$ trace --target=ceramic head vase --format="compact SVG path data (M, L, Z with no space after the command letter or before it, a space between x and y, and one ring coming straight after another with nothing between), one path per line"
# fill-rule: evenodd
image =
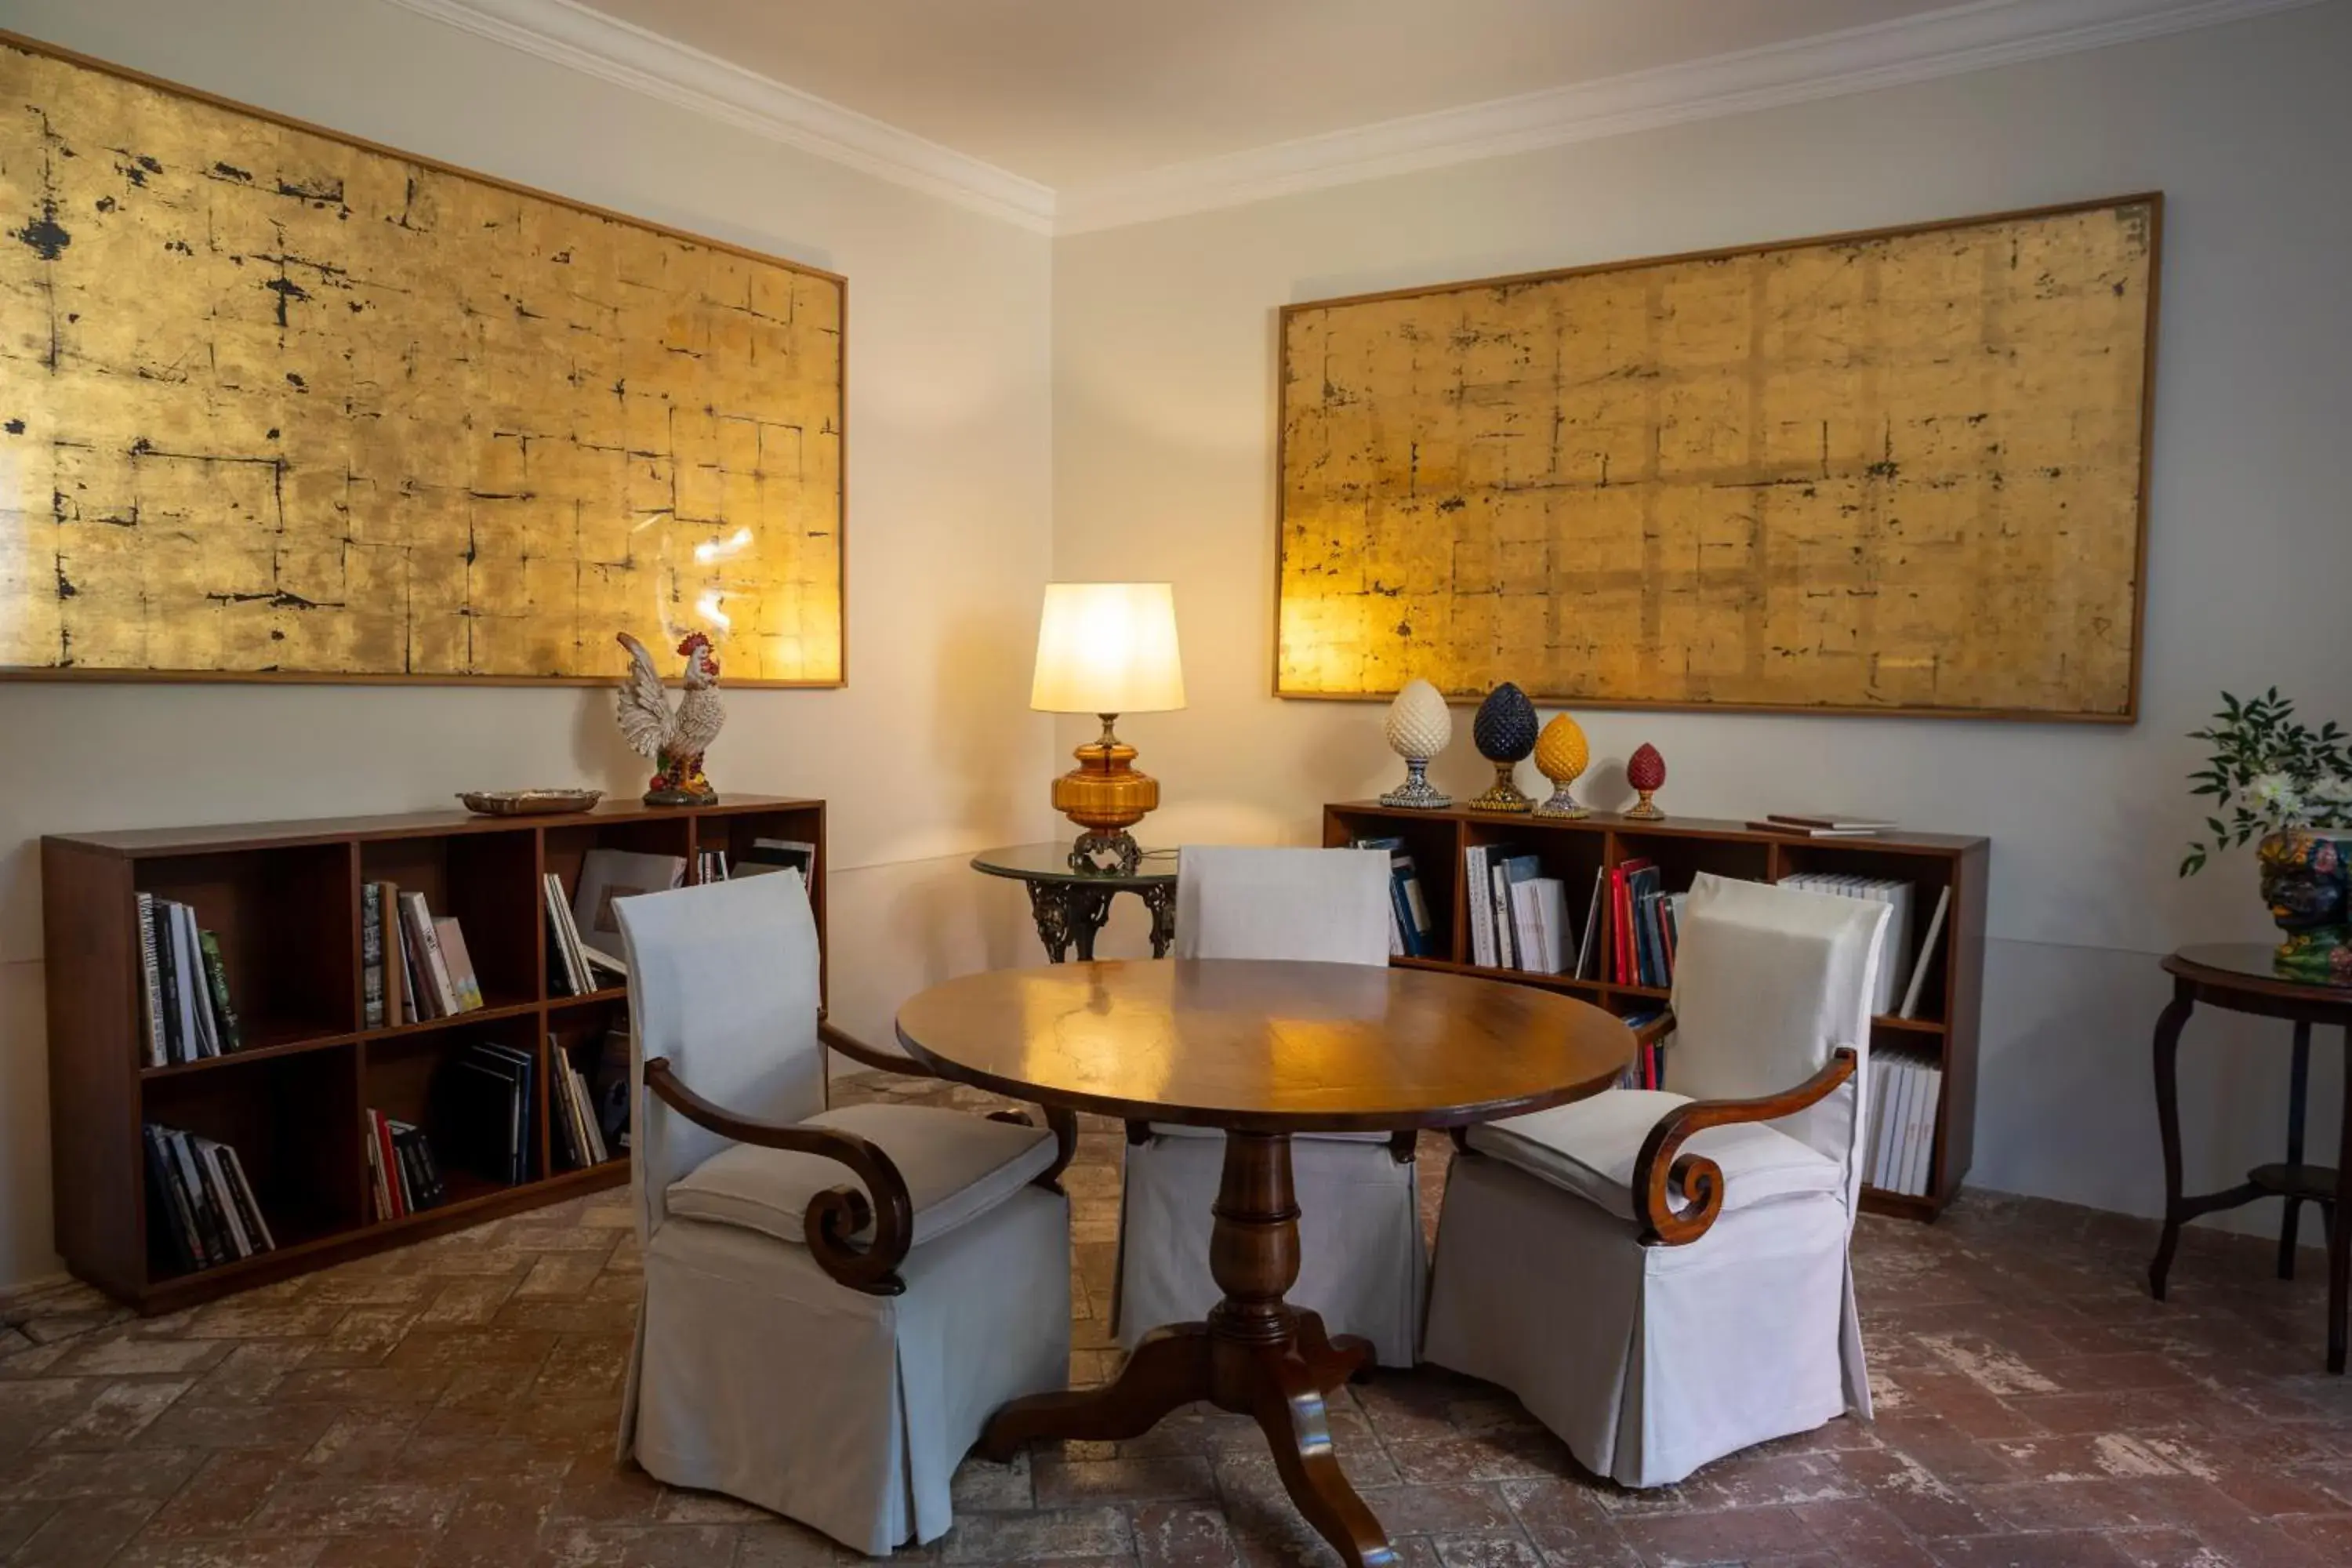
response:
M1653 745L1644 742L1633 753L1626 765L1627 783L1639 794L1639 803L1623 814L1626 817L1648 820L1662 819L1665 815L1654 802L1653 795L1665 783L1666 770L1662 757Z
M1569 715L1561 712L1547 723L1538 737L1534 754L1537 769L1555 785L1550 797L1533 807L1532 815L1542 817L1580 818L1589 816L1589 810L1573 800L1570 785L1585 772L1590 761L1589 742L1580 725Z
M1534 802L1517 788L1514 778L1515 765L1534 752L1538 735L1537 717L1532 703L1515 683L1506 682L1494 689L1481 703L1473 723L1474 742L1481 755L1496 765L1496 782L1485 792L1468 803L1470 809L1523 814L1530 810Z
M1379 797L1382 805L1418 809L1436 809L1450 806L1452 799L1426 781L1427 763L1442 752L1452 738L1451 710L1436 688L1425 679L1415 679L1407 682L1393 700L1384 722L1386 742L1407 764L1407 778L1402 784Z

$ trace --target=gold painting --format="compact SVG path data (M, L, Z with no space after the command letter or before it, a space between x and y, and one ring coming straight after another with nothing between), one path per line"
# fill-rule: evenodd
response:
M616 632L664 649L698 629L713 637L730 685L837 685L843 680L843 279L310 128L0 36L0 661L6 673L352 679L607 680L622 665Z
M2021 716L2128 721L2136 708L2147 421L2161 198L2145 195L2080 206L1286 307L1281 317L1278 694L1297 697L1385 696L1416 676L1465 699L1509 679L1539 699L1589 705Z

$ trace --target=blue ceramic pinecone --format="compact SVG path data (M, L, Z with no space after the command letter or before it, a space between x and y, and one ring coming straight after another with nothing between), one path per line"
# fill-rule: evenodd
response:
M1473 735L1476 751L1492 763L1516 763L1530 755L1536 746L1538 730L1537 713L1531 701L1515 683L1506 682L1496 687L1482 702L1474 720Z

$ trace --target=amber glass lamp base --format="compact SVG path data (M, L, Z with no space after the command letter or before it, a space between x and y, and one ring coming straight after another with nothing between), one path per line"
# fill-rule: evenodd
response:
M1139 848L1128 830L1159 804L1159 782L1131 767L1137 751L1116 736L1113 727L1116 714L1103 714L1101 736L1075 749L1078 766L1054 780L1051 801L1055 808L1086 830L1075 842L1069 860L1073 869L1133 871L1139 861Z

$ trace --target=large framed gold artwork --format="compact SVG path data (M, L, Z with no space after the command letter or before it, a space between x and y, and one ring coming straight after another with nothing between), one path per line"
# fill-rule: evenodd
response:
M619 667L618 631L661 648L697 629L712 635L730 685L833 686L844 681L844 279L838 276L415 157L0 34L0 673L25 677L603 682Z
M2161 197L2145 195L2026 212L1307 303L1280 311L1278 696L1382 698L1416 675L1465 700L1510 679L1538 699L1590 706L1900 713L2129 722L2136 715Z

